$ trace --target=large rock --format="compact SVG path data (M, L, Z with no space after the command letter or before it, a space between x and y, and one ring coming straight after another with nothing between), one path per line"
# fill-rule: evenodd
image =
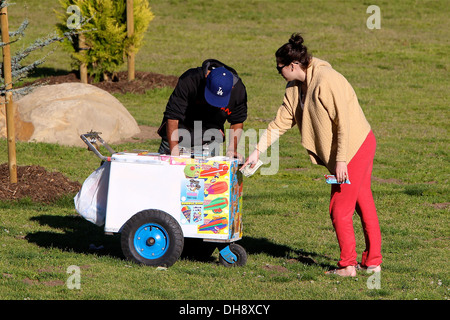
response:
M114 143L133 136L141 131L135 120L121 103L117 99L107 92L92 85L79 83L64 83L62 84L44 86L37 88L31 93L17 101L16 119L16 135L20 140L55 143L72 146L86 146L80 138L80 134L86 133L92 130L100 132L103 139L109 143Z

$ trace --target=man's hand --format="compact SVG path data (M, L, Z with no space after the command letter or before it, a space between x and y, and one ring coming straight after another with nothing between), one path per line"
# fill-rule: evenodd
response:
M236 124L230 125L230 135L229 139L230 141L227 149L226 156L232 158L238 158L241 163L244 159L242 155L241 155L237 152L237 148L243 129L243 123L238 123Z
M178 120L168 119L167 122L166 131L169 144L170 152L171 156L178 156L180 155L178 145L179 140L178 131Z

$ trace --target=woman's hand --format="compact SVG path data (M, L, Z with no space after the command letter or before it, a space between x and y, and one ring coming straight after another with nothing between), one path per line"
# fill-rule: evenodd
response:
M335 175L338 183L343 183L347 180L345 179L349 179L347 165L345 161L337 161L336 164L335 171Z
M258 149L255 149L252 153L248 158L241 168L241 170L247 166L248 165L250 165L250 168L252 168L255 166L259 159L259 155L260 153Z

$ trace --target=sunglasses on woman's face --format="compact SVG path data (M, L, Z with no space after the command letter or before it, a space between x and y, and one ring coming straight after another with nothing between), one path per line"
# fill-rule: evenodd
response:
M282 69L287 66L289 65L278 66L277 64L276 68L279 74L283 73L282 72Z
M283 68L292 64L299 64L299 62L291 62L291 63L283 65L284 66L278 66L277 64L276 69L277 69L279 74L283 73L282 72L282 70Z

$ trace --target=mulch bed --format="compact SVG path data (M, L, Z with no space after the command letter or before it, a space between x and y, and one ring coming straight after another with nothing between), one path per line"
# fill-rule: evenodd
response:
M45 168L36 165L26 166L17 166L17 183L10 183L9 167L7 163L0 165L0 200L18 200L24 198L28 198L34 202L45 203L51 203L65 195L73 195L77 193L81 187L80 183L71 181L61 173L57 172L48 172Z
M135 72L135 79L131 81L128 81L128 75L126 71L122 72L118 72L112 81L104 81L95 83L92 78L88 79L89 84L93 85L110 93L129 93L142 94L151 89L166 87L175 87L179 78L171 75L164 75L156 73L139 71ZM79 76L75 71L68 74L49 77L38 80L32 83L38 82L48 85L75 82L80 82Z
M51 203L66 195L74 195L79 191L81 187L80 183L72 181L59 172L48 172L42 167L34 165L28 166L18 166L17 171L18 183L10 183L10 178L8 164L0 164L0 200L13 201L25 198L30 198L33 202L44 203ZM142 94L149 90L156 88L169 87L175 87L179 77L169 75L165 75L149 72L136 72L134 81L128 81L127 72L118 72L114 81L92 83L92 78L88 82L110 93L128 93ZM39 82L48 85L70 82L80 82L79 78L75 72L68 73L70 74L53 76L38 80Z

